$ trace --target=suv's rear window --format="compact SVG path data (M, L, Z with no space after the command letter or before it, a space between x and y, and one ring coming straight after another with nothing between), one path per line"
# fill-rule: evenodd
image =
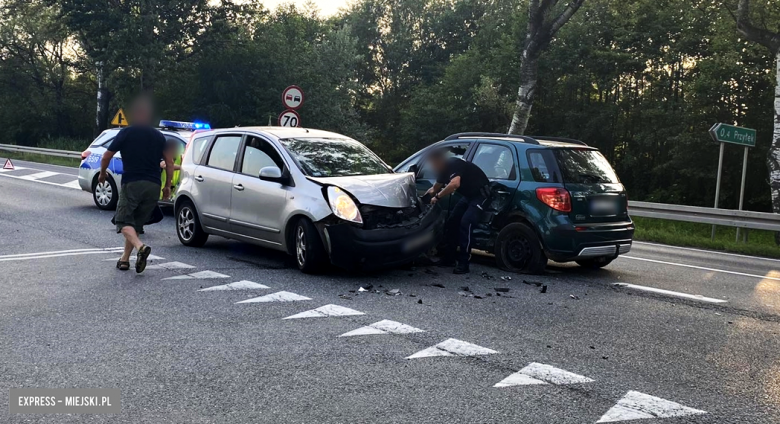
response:
M586 184L609 183L619 183L619 180L612 167L603 155L599 152L595 150L575 149L552 149L556 158L565 183Z

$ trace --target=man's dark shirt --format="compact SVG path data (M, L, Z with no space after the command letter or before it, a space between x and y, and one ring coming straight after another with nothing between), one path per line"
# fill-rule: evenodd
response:
M438 177L437 182L441 184L446 185L457 176L461 178L459 187L456 191L467 198L471 199L481 195L481 189L485 186L489 184L489 180L483 171L477 166L472 163L454 157L447 160L444 169Z
M161 172L160 163L166 143L165 138L160 131L150 127L138 126L131 126L121 130L108 148L109 151L120 152L123 165L122 184L137 181L147 181L161 183Z

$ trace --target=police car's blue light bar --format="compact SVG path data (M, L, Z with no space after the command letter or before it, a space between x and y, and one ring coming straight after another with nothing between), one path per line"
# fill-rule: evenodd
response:
M167 128L189 130L207 130L212 129L208 123L188 122L176 121L165 120L161 120L159 124L160 128Z

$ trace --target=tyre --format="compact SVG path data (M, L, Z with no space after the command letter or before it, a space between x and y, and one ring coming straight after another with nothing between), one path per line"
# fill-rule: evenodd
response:
M302 272L309 274L315 274L323 271L327 262L327 255L318 232L311 221L306 218L300 218L294 228L294 242L295 248L294 252L297 265Z
M599 269L604 267L610 264L615 258L609 257L598 257L596 258L589 259L583 260L579 260L575 262L583 268L592 269Z
M190 200L182 200L176 207L176 223L177 235L181 243L186 246L195 247L202 247L206 242L209 236L202 228L197 212L193 204Z
M113 178L109 175L104 183L99 183L97 177L95 177L92 186L93 201L98 208L102 210L115 210L118 202L119 194L116 184Z
M547 258L542 249L540 241L532 229L523 223L511 223L504 227L499 233L496 239L496 251L495 253L497 264L501 269L508 271L527 274L538 274L544 271L547 263Z

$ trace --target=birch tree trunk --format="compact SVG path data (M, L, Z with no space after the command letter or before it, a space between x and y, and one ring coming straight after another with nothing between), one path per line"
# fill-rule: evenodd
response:
M780 49L775 53L776 59L776 80L774 104L774 125L772 142L768 153L767 162L770 180L772 204L774 213L780 213ZM776 233L776 241L780 242L780 233Z
M537 88L539 61L540 54L544 51L560 28L565 25L581 6L585 0L570 0L556 16L552 13L560 0L529 0L528 11L528 21L520 68L520 78L515 110L508 132L510 134L523 134L529 122L531 111ZM547 19L553 16L553 19Z
M535 57L531 58L528 51L523 52L523 60L520 72L520 86L518 91L515 110L508 133L511 134L524 134L529 121L538 81L538 65L539 59Z

